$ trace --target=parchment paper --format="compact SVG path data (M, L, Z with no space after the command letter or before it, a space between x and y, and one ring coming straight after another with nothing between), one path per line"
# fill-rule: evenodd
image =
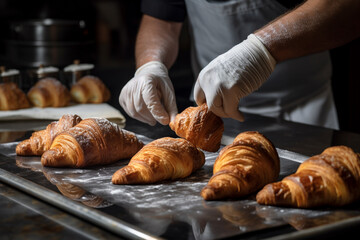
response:
M51 107L43 108L31 107L33 108L15 110L7 111L0 111L0 121L19 120L44 119L45 120L57 120L65 114L76 114L83 118L100 117L110 119L116 119L118 123L125 123L125 118L120 111L106 103L100 104L72 104L66 107L56 108Z
M353 206L341 209L324 209L308 210L257 205L255 199L255 194L239 200L215 201L207 202L201 198L200 192L212 175L212 167L218 153L205 152L206 162L201 169L185 179L173 181L165 181L157 184L145 185L112 185L111 180L112 174L117 170L127 164L129 160L123 160L111 165L85 169L71 169L42 167L39 157L23 157L15 156L14 150L17 143L0 145L1 152L13 158L18 166L24 168L29 168L33 171L43 173L50 182L56 185L62 194L91 207L102 208L116 204L128 210L129 214L139 222L138 226L155 235L161 236L173 222L184 222L190 225L195 239L218 239L267 228L288 224L299 230L332 222L351 217L360 215L358 208ZM280 179L294 172L299 164L285 159L281 159L281 166ZM153 140L138 134L140 139L147 143Z

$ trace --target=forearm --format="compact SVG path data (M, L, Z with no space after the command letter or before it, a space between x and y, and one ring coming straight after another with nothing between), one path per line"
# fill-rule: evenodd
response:
M142 19L138 35L137 36L135 51L136 63L137 68L148 62L153 61L160 61L169 69L174 63L178 54L179 44L179 38L181 30L182 23L165 21L163 20L157 19L147 15L144 15Z
M309 0L294 10L280 17L274 21L254 33L261 40L272 55L278 62L330 49L340 46L356 38L360 37L360 19L359 15L360 9L360 0Z

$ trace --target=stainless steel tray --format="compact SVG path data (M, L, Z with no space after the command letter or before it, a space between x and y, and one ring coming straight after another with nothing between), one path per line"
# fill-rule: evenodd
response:
M1 161L0 165L1 169L0 180L16 187L102 227L122 236L133 238L211 239L225 238L285 226L290 226L295 230L302 230L318 226L327 225L347 219L354 219L360 215L360 209L356 204L339 209L322 209L310 210L264 206L256 204L255 194L239 200L205 202L199 194L211 176L213 164L218 154L205 152L206 162L203 168L185 179L174 181L165 181L158 184L144 185L112 185L111 180L112 174L121 167L127 164L128 160L118 162L111 165L82 169L48 168L41 166L39 157L17 157L14 150L17 142L0 145ZM281 161L280 179L294 172L304 157L285 150L278 149ZM137 136L146 143L152 140L144 136Z

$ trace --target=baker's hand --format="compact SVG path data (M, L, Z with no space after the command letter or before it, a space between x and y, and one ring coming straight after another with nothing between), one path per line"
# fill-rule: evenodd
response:
M157 61L151 61L141 66L136 72L134 76L124 87L121 91L119 98L119 102L123 109L129 116L153 126L157 121L166 126L175 117L178 112L176 104L176 100L173 86L169 78L166 66Z
M247 39L242 42L223 54L218 56L205 67L199 74L194 90L195 99L198 105L206 102L210 111L221 117L232 118L242 121L244 120L242 113L238 110L238 106L240 99L246 96L259 88L267 79L273 71L276 64L275 60L261 42L254 34L250 34Z

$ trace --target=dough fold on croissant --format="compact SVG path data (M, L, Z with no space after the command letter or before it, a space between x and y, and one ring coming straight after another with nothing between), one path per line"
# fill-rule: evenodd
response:
M109 90L105 85L99 78L94 76L88 75L89 76L85 76L72 86L70 91L72 99L76 102L81 103L101 103L106 102L110 99L110 95L111 95Z
M220 148L221 140L224 129L224 125L222 119L211 112L208 108L206 104L201 105L196 107L189 107L182 112L178 114L174 120L169 124L170 127L178 136L186 139L193 143L195 146L203 150L211 152L216 152Z
M205 157L203 152L199 150L190 142L184 139L165 137L156 140L146 145L134 156L133 156L128 165L120 169L113 174L112 181L115 184L145 184L158 182L163 180L184 178L190 175L190 174L203 166L205 162Z
M252 193L263 187L264 185L274 181L278 178L280 169L280 164L278 155L276 150L272 143L264 136L257 132L250 131L241 133L234 139L233 143L223 148L220 152L214 164L213 174L208 183L201 192L201 196L206 200L216 200L230 198L238 198Z
M313 156L302 163L294 174L288 176L279 182L268 184L257 194L256 199L259 204L285 206L304 208L308 208L324 206L342 206L353 202L360 199L360 157L351 148L344 146L335 146L325 149L321 154Z
M47 107L63 107L68 105L70 101L71 97L69 92L67 88L57 79L48 77L49 78L44 78L38 81L29 91L27 95L31 103L36 107L44 108Z
M0 110L4 110L6 111L11 110L15 110L19 109L28 108L30 107L30 104L24 92L20 89L16 83L11 82L8 82L0 84Z
M103 118L89 118L81 121L79 124L60 134L55 138L49 150L44 153L41 158L41 162L43 166L56 167L70 167L79 168L97 165L103 165L112 163L122 159L129 158L142 148L143 144L136 136L134 133L122 129L117 125Z
M46 127L46 129L34 132L30 138L23 141L18 144L16 148L16 155L42 155L45 151L49 149L55 137L59 134L65 131L78 124L82 119L77 115L67 114L62 116L59 120L51 123Z

